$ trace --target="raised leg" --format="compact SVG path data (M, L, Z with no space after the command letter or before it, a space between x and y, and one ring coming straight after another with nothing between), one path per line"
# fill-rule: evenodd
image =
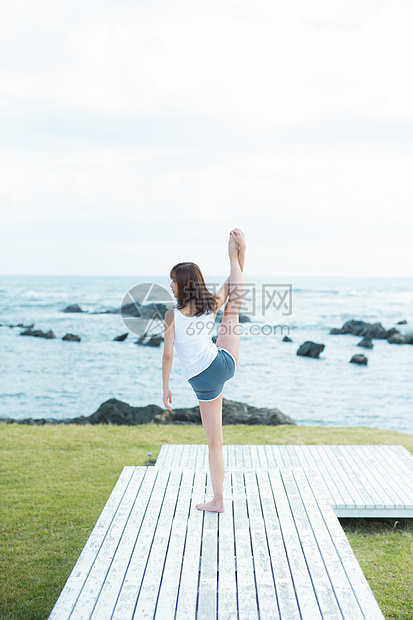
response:
M230 352L238 365L240 341L240 332L239 315L243 297L243 277L238 258L238 246L232 239L233 245L229 245L230 268L229 289L228 300L225 307L221 324L218 333L216 345Z
M222 420L222 394L212 401L206 402L199 401L202 423L207 437L209 454L209 465L214 496L213 501L197 504L196 509L217 512L224 512L223 491L223 486L225 473L225 469L222 449L223 445Z

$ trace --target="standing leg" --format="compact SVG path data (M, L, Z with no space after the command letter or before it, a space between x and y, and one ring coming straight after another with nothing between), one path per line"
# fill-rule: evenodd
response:
M222 420L222 394L212 401L205 402L199 401L202 423L208 440L209 460L209 465L214 496L213 500L209 502L197 504L196 507L200 510L204 510L216 512L224 512L223 491L223 486L225 473L225 469L222 449L223 445Z

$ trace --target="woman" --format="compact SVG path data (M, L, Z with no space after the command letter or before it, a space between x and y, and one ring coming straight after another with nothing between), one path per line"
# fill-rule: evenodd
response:
M229 233L228 250L230 264L230 275L217 293L213 296L207 289L200 268L195 263L178 263L170 272L172 290L178 305L165 313L164 349L162 366L163 384L163 401L166 408L172 412L172 395L168 385L172 364L174 346L182 365L182 371L198 398L202 422L207 437L209 452L209 465L214 496L212 501L195 505L197 509L215 512L224 512L223 489L225 471L222 449L223 444L222 423L222 394L225 382L234 376L238 362L240 337L239 326L239 314L243 296L243 277L244 259L246 246L244 233L237 227ZM210 335L219 309L229 297L225 308L215 345Z

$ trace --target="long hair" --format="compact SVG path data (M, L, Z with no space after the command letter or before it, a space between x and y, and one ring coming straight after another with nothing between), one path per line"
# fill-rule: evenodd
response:
M200 316L208 311L214 310L218 304L217 301L207 288L201 270L197 264L190 262L177 263L171 270L170 275L171 279L175 279L178 286L178 296L177 309L183 308L192 301L194 301L196 312L195 316Z

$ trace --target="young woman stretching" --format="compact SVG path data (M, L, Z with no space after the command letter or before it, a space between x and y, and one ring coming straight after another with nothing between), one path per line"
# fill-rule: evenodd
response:
M239 314L243 296L243 277L244 259L246 246L244 234L238 227L229 232L228 251L230 263L230 275L216 294L212 295L206 287L202 273L196 264L188 262L175 264L170 273L172 290L178 305L167 311L164 318L164 349L162 365L163 387L163 401L166 408L172 412L172 395L168 385L172 364L174 347L182 365L182 371L198 398L202 422L207 437L209 453L209 465L214 496L212 501L195 505L197 509L215 512L224 512L223 493L223 485L225 472L222 448L223 444L222 421L222 394L225 382L234 376L238 362L240 338L239 325ZM225 308L215 345L210 335L219 309L229 297Z

